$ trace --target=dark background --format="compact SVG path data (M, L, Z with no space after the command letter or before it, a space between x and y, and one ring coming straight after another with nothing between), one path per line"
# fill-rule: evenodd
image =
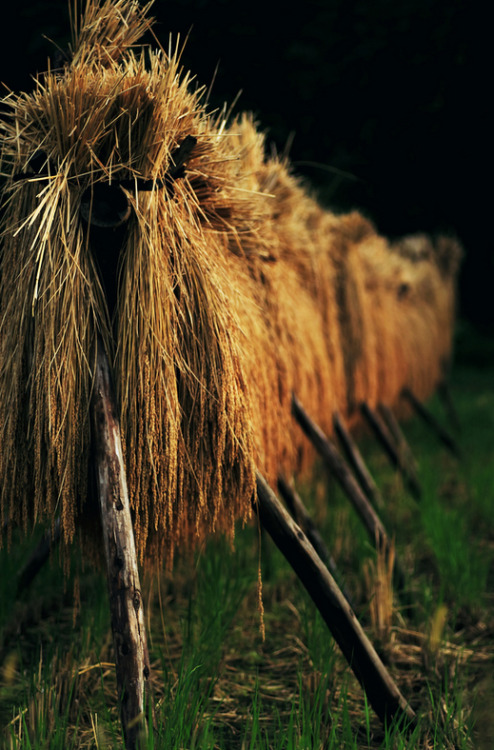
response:
M289 152L297 170L317 191L321 200L337 210L360 208L375 222L380 232L392 237L418 231L453 233L462 241L466 251L460 286L460 314L468 329L491 337L494 332L494 306L493 302L494 258L491 229L492 181L491 156L492 120L489 111L492 94L492 66L488 16L473 3L436 0L354 0L312 0L297 4L294 10L270 0L245 3L222 0L157 0L152 13L159 19L155 31L166 48L169 34L189 35L182 62L207 86L215 78L210 103L215 107L231 101L242 90L236 110L252 110L280 153L291 143ZM67 4L63 1L38 1L10 3L11 20L3 26L0 59L0 80L15 90L31 88L30 75L44 68L55 47L42 34L65 49L69 41Z

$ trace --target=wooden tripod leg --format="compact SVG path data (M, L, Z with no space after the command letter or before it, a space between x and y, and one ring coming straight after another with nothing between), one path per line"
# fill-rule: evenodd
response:
M348 459L362 488L366 495L373 504L375 508L384 509L384 502L381 493L369 471L361 454L356 444L339 414L336 411L333 416L333 424L337 435Z
M406 388L402 391L402 397L408 401L413 407L417 413L432 430L447 449L457 458L461 458L461 452L456 442L451 436L439 423L434 416L417 398L410 389Z
M352 608L354 607L350 595L343 584L336 563L327 548L313 520L299 495L295 490L283 477L279 477L277 483L279 492L286 504L291 516L304 532L321 560L327 567L330 573L341 586L342 593Z
M115 653L117 685L119 695L125 744L126 750L135 750L140 747L146 730L144 711L145 682L149 675L149 668L143 607L122 449L118 416L111 381L110 368L101 340L98 341L93 394L91 404L92 435L97 491L101 514L111 614L111 621Z
M316 605L356 676L366 693L370 703L383 724L393 720L402 721L410 727L415 724L416 716L387 671L341 591L303 532L291 518L263 478L257 475L257 500L255 507L261 522L293 568Z
M363 402L360 407L361 413L369 425L388 457L393 467L399 471L415 499L419 500L422 494L422 489L416 478L411 475L403 461L397 446L384 421L378 412L371 409L367 403Z

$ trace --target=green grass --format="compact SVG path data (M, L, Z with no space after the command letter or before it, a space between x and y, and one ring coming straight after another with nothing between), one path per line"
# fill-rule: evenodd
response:
M494 403L493 369L464 366L453 373L454 396L463 429L459 438L464 456L460 463L448 454L419 420L412 420L404 428L419 464L424 499L417 505L371 439L363 436L360 446L386 499L386 519L411 588L413 611L405 614L396 599L388 627L378 631L368 603L375 592L376 557L360 522L337 487L317 468L310 484L299 486L353 596L363 623L419 717L418 728L405 735L397 726L382 727L304 589L268 538L261 542L265 641L262 637L258 595L259 534L256 527L238 530L234 551L221 539L213 540L192 558L179 559L172 575L156 570L143 581L153 676L147 709L155 724L148 748L242 750L287 750L319 748L491 748L494 744L494 726L489 709L494 696L492 669L494 657L494 482L492 478ZM123 748L118 712L106 586L103 576L74 555L71 573L64 582L57 556L42 569L29 590L16 599L15 576L37 540L14 538L11 549L0 552L0 748ZM435 396L430 407L445 422L441 402Z

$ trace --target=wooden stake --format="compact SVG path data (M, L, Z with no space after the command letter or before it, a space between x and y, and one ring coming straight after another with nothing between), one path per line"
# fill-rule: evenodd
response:
M342 584L340 575L335 561L329 552L313 520L299 495L294 488L283 477L279 477L277 483L279 492L285 502L290 513L294 520L303 530L321 560L326 566L331 574L340 585L343 594L352 608L354 608L351 598L345 586Z
M368 423L388 457L393 467L399 471L412 494L417 500L421 498L422 492L420 484L408 470L401 456L393 438L379 413L371 409L367 403L363 402L360 407L362 414Z
M416 397L410 389L406 388L402 391L402 397L408 401L413 407L417 413L432 430L447 449L457 458L461 458L461 452L456 442L449 434L439 423L434 416Z
M318 556L304 533L291 518L263 478L257 475L257 501L254 505L261 522L293 568L316 605L357 678L365 691L373 708L384 724L396 719L411 728L415 725L416 716L387 671L377 653L364 632L354 613L329 572Z
M373 504L375 508L384 509L384 502L381 493L368 469L364 460L356 444L341 418L336 411L333 416L333 422L336 433L359 482L365 494Z
M111 381L110 368L102 342L98 340L91 411L92 440L98 500L100 505L111 614L111 622L115 652L117 684L120 701L125 747L129 750L134 750L141 747L145 732L144 701L145 683L149 675L149 668L143 607L122 449L118 417Z

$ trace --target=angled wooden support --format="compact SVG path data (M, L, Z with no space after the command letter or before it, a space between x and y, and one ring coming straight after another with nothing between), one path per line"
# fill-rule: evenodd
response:
M342 581L336 562L329 552L313 520L301 498L294 488L283 477L279 477L277 482L278 490L295 522L300 526L317 553L319 557L326 566L333 577L341 587L342 592L351 607L354 608L354 604L348 591Z
M122 449L118 416L111 380L110 368L102 342L98 339L91 410L92 447L96 479L96 489L101 513L103 540L106 562L117 681L126 750L136 750L142 746L146 732L144 712L145 685L149 675L149 667L143 607Z
M295 395L292 395L292 413L306 435L313 444L329 471L334 476L349 499L363 522L373 545L378 549L390 550L390 539L381 520L365 494L354 477L349 467L335 446L305 411ZM397 590L408 608L410 604L405 588L405 577L404 572L396 556L395 558L393 575Z
M336 411L333 416L333 420L334 428L348 460L354 471L356 477L364 492L376 509L384 509L384 502L381 493L372 476L362 456L358 447L339 414Z
M57 517L51 529L44 535L21 570L19 571L17 581L17 595L20 595L23 590L29 586L40 570L44 566L53 550L59 543L61 534L60 527L60 517Z
M294 522L263 478L257 475L257 496L254 506L262 524L293 568L316 605L357 678L365 691L371 705L383 723L395 720L410 728L415 725L416 716L386 669L377 653L364 632L357 618L326 567L322 562L300 527Z
M437 393L444 407L449 422L454 431L458 433L461 432L461 428L460 419L456 410L455 403L451 394L451 389L447 380L442 380L437 387Z
M394 441L398 451L399 458L406 470L407 478L410 488L414 487L417 499L421 497L421 487L418 475L418 465L408 442L392 410L386 405L382 403L378 405L378 411L389 431Z
M414 498L418 500L422 494L422 488L412 473L410 473L387 426L381 416L377 411L371 409L367 403L363 402L360 406L361 413L372 430L389 459L393 467L399 471Z
M313 420L308 415L294 394L292 400L292 414L308 438L312 443L330 471L335 477L361 518L373 543L377 546L389 547L389 539L385 529L379 517L355 479L348 466L334 445Z
M461 452L455 440L439 423L430 410L421 403L409 388L405 388L402 392L402 397L409 402L417 413L432 430L445 447L457 458L461 458Z

